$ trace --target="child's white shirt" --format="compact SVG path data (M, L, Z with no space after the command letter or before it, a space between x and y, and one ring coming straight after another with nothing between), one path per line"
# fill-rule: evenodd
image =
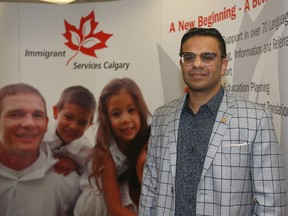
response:
M89 171L91 172L92 165L90 160L88 164L88 170L81 176L80 181L80 186L82 190L82 193L79 198L77 202L76 206L74 210L74 216L87 215L95 215L108 216L108 212L104 197L104 194L100 191L96 185L95 181L92 177L91 182L92 186L90 186L88 178L89 178ZM120 150L114 140L110 145L109 149L113 158L116 167L117 177L118 177L129 168L129 164L127 158ZM128 208L133 212L137 212L137 208L130 197L128 181L124 181L126 182L119 183L120 193L121 197L122 205ZM100 184L101 186L101 181Z
M87 168L87 159L93 147L93 146L89 139L84 135L81 137L68 144L64 145L62 145L62 141L56 134L56 127L54 127L49 129L46 133L44 137L44 141L48 143L52 151L54 156L57 155L62 155L68 157L76 162L79 166L79 173L82 174Z

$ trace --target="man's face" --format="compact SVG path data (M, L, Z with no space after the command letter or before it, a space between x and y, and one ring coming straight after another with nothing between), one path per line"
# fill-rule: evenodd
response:
M0 116L0 146L2 150L8 153L17 154L31 154L38 153L40 144L43 138L44 134L47 130L48 118L45 111L45 106L41 98L33 94L20 94L16 95L11 95L7 96L3 99Z
M202 92L208 96L213 96L220 90L221 86L221 78L224 74L228 63L226 59L222 60L221 57L221 53L219 49L219 42L215 38L207 36L195 36L190 38L183 43L182 48L182 52L190 52L196 54L197 56L193 64L191 65L184 65L180 60L180 64L182 72L183 79L189 89L189 92ZM207 53L208 52L212 52L218 54L216 58L211 65L205 65L200 59L199 55L203 53Z

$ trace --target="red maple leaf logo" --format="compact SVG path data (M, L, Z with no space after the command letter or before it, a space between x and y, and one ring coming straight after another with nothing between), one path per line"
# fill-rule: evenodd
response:
M76 53L67 61L66 66L67 66L72 59L80 52L87 55L97 58L95 50L101 49L107 47L105 43L113 34L109 34L102 32L104 31L95 32L95 30L98 24L99 23L95 21L94 11L92 11L89 15L85 17L81 17L80 25L78 30L74 25L69 24L66 20L64 20L66 33L62 34L67 40L68 41L64 44L67 46L71 49L76 51Z

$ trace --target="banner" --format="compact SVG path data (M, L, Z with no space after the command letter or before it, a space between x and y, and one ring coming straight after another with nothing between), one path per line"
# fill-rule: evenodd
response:
M276 131L284 156L285 164L288 164L288 135L286 131L288 124L287 70L288 48L288 2L284 0L244 0L218 1L206 0L195 2L188 0L148 0L142 1L125 0L117 1L96 3L74 4L62 6L46 4L0 3L0 28L1 32L0 41L0 87L10 83L19 82L26 82L38 88L47 100L48 114L53 125L52 106L56 103L63 89L72 85L83 85L92 91L97 101L103 87L112 79L116 77L128 77L134 80L139 86L151 113L158 107L171 100L183 96L185 87L183 82L179 64L179 53L181 36L189 29L196 27L213 27L219 29L223 33L227 46L229 64L223 79L223 85L225 89L255 102L271 110ZM94 143L96 125L85 133ZM288 173L288 166L285 166L286 176Z

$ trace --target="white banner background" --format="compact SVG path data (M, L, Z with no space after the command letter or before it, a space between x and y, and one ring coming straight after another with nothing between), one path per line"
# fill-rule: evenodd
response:
M0 87L12 82L27 82L40 89L47 100L50 119L52 120L52 106L57 102L62 90L68 86L77 84L85 86L93 92L97 100L104 85L114 77L130 77L135 80L140 87L151 112L164 103L183 95L184 87L181 76L178 56L181 37L189 27L216 27L225 35L229 56L229 66L226 75L223 80L225 87L244 97L248 98L273 110L275 128L284 154L285 164L288 164L288 121L287 110L288 102L287 89L288 49L284 43L280 48L276 43L278 39L288 37L288 2L284 0L271 1L240 0L220 1L204 0L200 1L180 0L147 0L143 1L124 0L107 3L96 3L74 4L62 6L45 4L0 3L0 77ZM93 10L95 15L95 21L99 23L96 29L112 35L106 42L107 48L96 50L97 58L78 53L66 67L67 60L76 53L65 45L66 40L63 35L65 31L64 20L78 28L82 17L88 16ZM42 57L25 57L25 50L38 51L66 51L65 57L53 57L46 59ZM104 68L104 62L129 63L129 68L116 70ZM101 69L73 69L74 62L82 64L96 63L101 65ZM203 25L203 19L213 18L220 13L226 13L225 17L219 21L212 20L211 26ZM247 55L248 51L257 46L261 53ZM94 139L94 130L89 130L87 135ZM231 15L227 12L235 10ZM239 57L235 59L235 52ZM288 174L288 165L285 173ZM244 90L243 85L249 90Z

